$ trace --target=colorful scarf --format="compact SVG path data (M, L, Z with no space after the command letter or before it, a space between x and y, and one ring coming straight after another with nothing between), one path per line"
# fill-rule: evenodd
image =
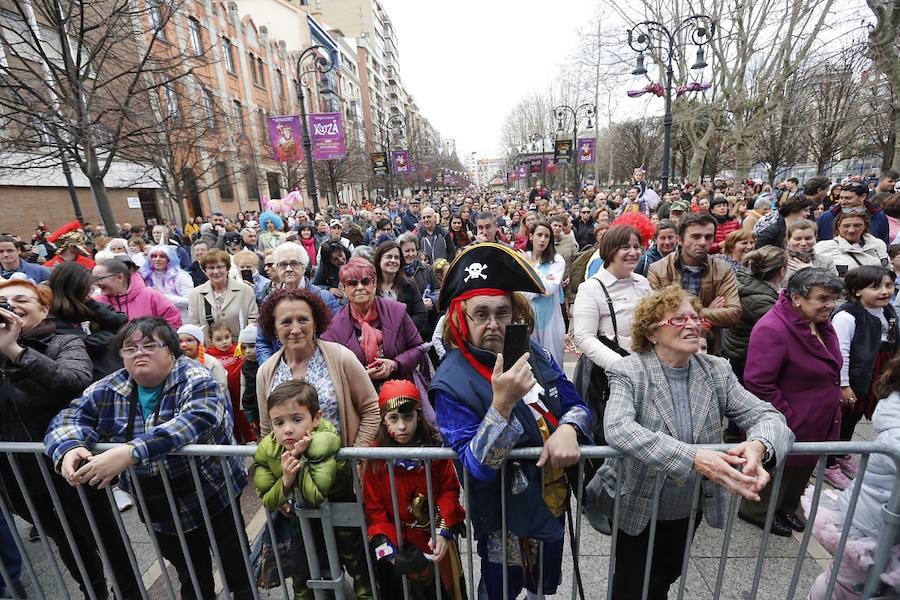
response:
M371 364L379 355L379 350L382 346L383 338L382 332L370 325L379 318L378 316L374 301L365 315L360 315L351 303L350 310L351 316L356 324L360 327L362 333L361 342L361 346L366 359L366 365Z

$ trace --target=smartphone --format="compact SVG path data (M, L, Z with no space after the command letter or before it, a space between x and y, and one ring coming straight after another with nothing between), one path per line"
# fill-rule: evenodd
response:
M529 334L527 324L511 324L506 326L503 354L504 371L508 371L519 359L519 358L529 350Z
M242 279L246 282L252 285L254 284L253 275L252 270L248 269L242 269L241 272Z

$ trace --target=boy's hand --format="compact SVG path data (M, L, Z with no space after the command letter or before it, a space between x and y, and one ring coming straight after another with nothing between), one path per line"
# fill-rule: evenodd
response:
M294 457L299 459L307 450L311 443L311 436L308 432L297 442L295 444L292 453Z
M282 471L283 471L282 478L284 493L288 495L296 480L296 475L300 468L301 464L299 460L295 456L293 451L286 451L281 455Z

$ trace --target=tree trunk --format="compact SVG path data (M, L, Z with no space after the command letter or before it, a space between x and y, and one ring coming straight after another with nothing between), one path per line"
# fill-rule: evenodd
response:
M892 129L891 136L893 139L893 144L888 146L888 150L883 158L883 166L891 168L895 170L900 170L900 104L895 104L892 108ZM900 93L896 93L894 98L900 98Z
M712 138L715 131L715 126L713 122L709 122L702 136L692 140L692 153L685 182L701 183L703 178L703 173L709 148L709 143Z
M117 231L115 224L115 219L112 212L108 196L103 178L97 175L89 177L92 196L95 202L98 212L107 232L112 232Z

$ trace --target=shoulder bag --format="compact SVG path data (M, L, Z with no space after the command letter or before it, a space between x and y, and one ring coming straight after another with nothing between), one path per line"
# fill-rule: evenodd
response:
M582 354L576 367L575 380L576 389L581 393L592 413L591 434L595 445L606 445L603 429L603 415L609 395L609 383L604 369L591 361L586 354ZM614 335L613 341L598 333L597 339L605 346L623 357L628 356L628 352L620 347L618 340L618 328L612 300L607 288L599 279L595 279L602 289L605 296L612 324Z

